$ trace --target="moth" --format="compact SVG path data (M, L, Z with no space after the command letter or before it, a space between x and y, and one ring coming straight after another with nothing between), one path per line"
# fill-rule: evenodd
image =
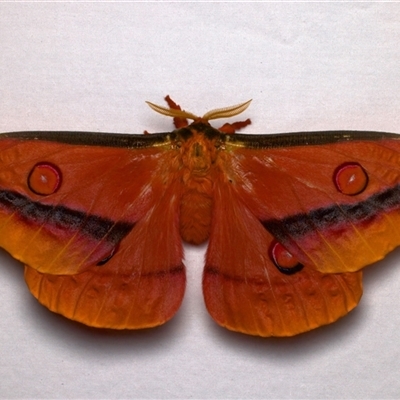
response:
M211 111L200 117L184 111L167 96L168 108L148 103L155 111L174 118L175 130L165 133L132 135L82 132L21 132L0 134L0 245L25 265L25 279L31 293L50 310L90 326L117 329L137 329L157 326L171 319L181 304L185 288L182 241L199 244L209 240L202 283L206 307L214 320L228 329L258 336L291 336L334 322L356 306L362 294L362 268L382 258L400 243L400 135L378 132L353 131L302 132L285 134L255 135L233 133L249 124L250 120L226 124L216 130L208 121L234 116L245 110L250 102Z

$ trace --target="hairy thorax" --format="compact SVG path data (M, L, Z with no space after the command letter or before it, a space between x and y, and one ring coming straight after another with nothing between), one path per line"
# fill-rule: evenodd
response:
M182 179L184 187L181 200L180 219L180 232L182 239L190 243L197 244L201 243L208 239L210 231L211 218L213 202L212 194L213 192L213 178L216 171L216 162L218 155L218 150L214 140L206 139L204 135L193 130L191 136L181 143L180 151L180 155Z

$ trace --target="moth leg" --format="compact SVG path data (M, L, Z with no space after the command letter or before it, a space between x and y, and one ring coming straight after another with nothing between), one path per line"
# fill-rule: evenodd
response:
M221 132L227 134L234 134L236 131L241 129L251 124L251 120L249 119L248 119L244 121L239 121L232 123L226 123L218 129Z
M173 119L174 125L177 129L187 127L189 124L188 120L185 118L174 117ZM181 107L172 100L168 94L165 98L165 100L167 103L170 109L180 110L181 111L182 110Z

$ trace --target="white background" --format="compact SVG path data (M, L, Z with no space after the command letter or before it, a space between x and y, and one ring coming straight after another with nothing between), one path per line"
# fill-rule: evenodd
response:
M152 112L145 104L146 99L160 104L164 95L170 94L188 110L200 114L212 108L227 106L253 98L253 103L244 116L254 120L247 132L262 133L328 129L378 130L400 132L400 3L123 3L83 3L0 3L0 131L33 130L80 130L141 133L146 129L152 132L171 130L171 121ZM175 319L160 328L135 332L107 332L86 328L47 311L30 296L23 281L23 267L4 252L0 254L0 397L5 398L261 398L400 398L400 251L395 252L365 272L365 293L360 306L348 316L335 324L291 339L263 339L232 333L218 327L206 313L201 294L202 261L205 248L188 247L186 253L188 285L184 302Z

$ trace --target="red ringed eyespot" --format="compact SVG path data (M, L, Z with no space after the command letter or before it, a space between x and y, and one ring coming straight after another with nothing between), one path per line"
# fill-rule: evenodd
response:
M355 195L359 194L364 191L368 183L368 176L366 172L361 165L355 162L349 162L339 165L334 172L333 176L333 180L336 187L338 191L346 195Z
M31 191L39 195L49 195L54 193L60 188L62 180L61 172L58 167L51 163L45 162L40 162L35 165L32 169L28 177L28 185Z
M278 270L282 273L287 275L291 275L302 270L304 266L281 244L277 241L273 241L270 247L270 251L269 251L271 259Z

